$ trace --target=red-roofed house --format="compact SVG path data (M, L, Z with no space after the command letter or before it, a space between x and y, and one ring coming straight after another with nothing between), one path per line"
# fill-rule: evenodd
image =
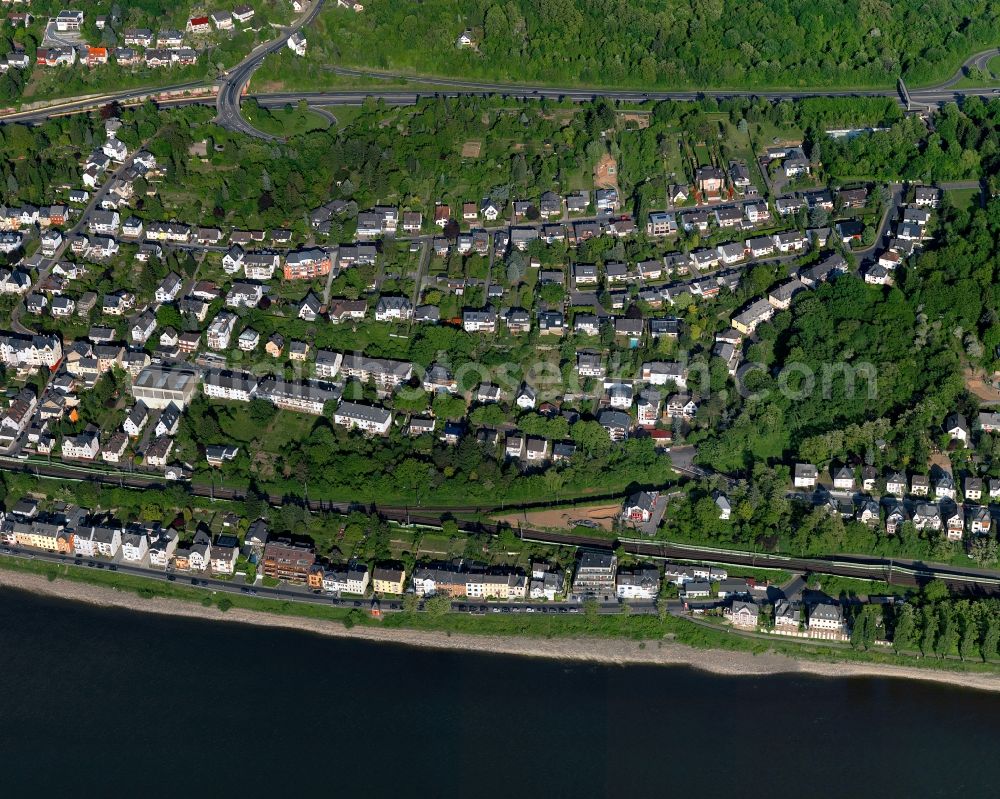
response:
M211 33L211 25L209 17L205 16L191 18L189 19L186 28L188 32L198 34Z
M88 47L87 58L87 66L94 66L108 63L108 50L104 47Z

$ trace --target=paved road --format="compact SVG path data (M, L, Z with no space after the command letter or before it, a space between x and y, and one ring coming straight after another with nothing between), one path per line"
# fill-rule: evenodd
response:
M954 76L941 84L937 88L942 90L954 87L958 83L973 69L977 69L987 73L989 63L994 56L1000 55L1000 48L992 48L987 50L977 53L969 57L956 72Z
M406 98L434 94L497 94L515 97L541 97L587 101L601 97L634 102L649 100L693 100L708 97L720 98L755 97L774 100L819 97L894 97L902 104L902 98L896 89L762 90L713 89L674 91L645 91L637 89L621 89L566 87L468 81L456 78L411 76L367 70L330 66L328 70L344 76L383 80L402 85L412 83L433 88L427 90L416 88L410 91L396 89L379 92L369 89L368 94L380 97ZM988 96L995 92L989 87L955 89L953 85L961 76L957 77L937 86L910 90L911 103L922 105L936 105L949 102L963 96ZM966 64L996 53L996 49L972 56ZM311 93L310 103L325 93ZM339 92L339 96L351 96L352 92Z
M123 561L120 551L113 560L97 557L91 558L14 546L0 548L0 555L50 562L85 570L89 569L110 571L165 582L175 582L181 585L198 587L214 593L247 594L263 598L323 605L369 609L372 602L371 598L347 597L314 591L303 585L282 584L276 587L268 587L258 584L250 586L231 580L216 579L208 572L181 572ZM577 614L583 612L583 602L571 600L564 602L538 602L487 600L457 600L451 603L451 612L476 614L505 613ZM631 614L657 614L656 600L633 600L627 603ZM397 612L403 610L402 599L381 599L378 606L382 612ZM598 613L609 615L622 612L621 602L609 601L598 605ZM422 600L418 605L418 610L424 610Z
M217 121L222 127L265 140L274 140L278 138L258 130L243 118L240 107L242 93L249 82L253 73L261 64L267 55L278 52L285 47L290 36L302 28L312 23L322 8L325 0L313 0L312 7L298 19L277 38L259 46L237 65L225 73L221 79L216 102L218 114Z
M737 551L715 547L621 537L615 541L606 537L519 528L518 533L523 540L565 546L607 549L620 545L629 553L649 558L699 561L883 580L912 585L936 578L955 588L982 593L1000 593L1000 571L861 555L838 555L798 558L768 553ZM74 480L82 480L141 488L162 488L175 483L152 475L116 473L76 465L26 463L13 458L0 456L0 469ZM311 511L345 513L360 509L403 524L438 526L443 518L465 513L488 513L489 507L411 508L347 502L310 501L306 504ZM179 483L193 494L220 499L243 499L243 492L194 484ZM507 526L494 523L459 519L455 521L463 531L478 534L495 534ZM267 499L278 507L288 501L286 497L274 495ZM618 496L588 498L594 501L623 498ZM552 502L539 502L538 506L551 507Z
M601 98L634 103L665 100L687 101L710 97L721 99L736 97L761 98L772 100L820 97L894 97L902 104L902 99L892 90L788 92L719 90L671 92L595 89L556 89L545 87L518 87L499 85L476 85L422 89L352 90L313 92L256 94L250 95L265 105L271 107L292 104L305 100L309 106L361 106L367 98L374 97L389 105L412 105L422 98L438 96L452 97L497 95L519 99L548 99L587 102ZM1000 89L976 88L972 89L925 90L910 93L912 104L935 108L971 96L987 98L1000 95Z
M62 256L73 238L85 228L91 213L98 208L106 196L110 187L116 178L133 164L135 155L146 146L147 141L143 141L123 162L113 169L105 172L101 186L92 192L90 200L81 213L73 227L64 232L62 243L52 256L40 262L39 271L34 284L37 287L47 279L53 267ZM21 335L32 335L35 333L20 322L20 317L25 307L23 301L12 309L10 324L13 331Z
M418 84L420 88L397 88L315 92L286 92L249 95L266 107L279 107L305 100L310 106L359 105L371 96L391 105L415 104L422 96L498 95L528 99L548 98L587 101L602 97L621 101L692 100L704 98L759 97L773 100L818 97L893 97L902 105L904 101L896 89L762 90L713 89L676 91L648 91L629 89L562 87L481 82L456 79L400 75L330 66L331 70L343 75L383 79L391 83ZM312 23L324 0L316 0L316 5L277 39L260 46L243 61L223 76L218 97L180 97L162 101L164 105L216 102L221 125L260 138L272 138L248 124L239 113L240 94L266 55L281 50L291 32ZM187 83L162 87L137 89L63 101L46 107L2 116L0 122L40 122L50 117L92 110L110 102L129 103L154 95L203 87L207 84ZM988 98L1000 95L1000 87L956 88L960 74L939 85L910 91L911 105L933 107L972 96ZM998 52L991 50L971 56L963 66L976 65Z

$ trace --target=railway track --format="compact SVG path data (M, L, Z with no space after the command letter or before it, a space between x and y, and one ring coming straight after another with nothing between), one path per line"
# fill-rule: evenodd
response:
M455 514L481 514L496 510L491 506L433 507L411 508L370 503L321 500L296 500L313 512L348 513L359 510L404 525L440 528L443 520L451 518L465 533L494 535L513 529L524 542L611 550L621 545L627 553L655 559L706 561L727 565L815 573L883 581L903 585L920 585L932 579L940 579L954 589L986 595L1000 594L1000 572L926 563L907 559L888 559L876 556L846 555L795 557L772 553L738 551L716 547L649 540L622 536L612 537L518 527L500 522L457 518ZM179 485L195 495L222 500L243 500L247 493L241 489L220 488L141 475L98 471L88 467L63 464L34 464L0 456L0 469L17 472L77 481L94 481L106 485L143 489L165 489ZM272 494L267 497L271 505L280 506L292 501L286 496ZM518 505L517 510L533 507L552 507L552 501Z

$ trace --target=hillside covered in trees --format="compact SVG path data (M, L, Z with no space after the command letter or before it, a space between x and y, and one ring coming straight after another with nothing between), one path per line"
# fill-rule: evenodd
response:
M967 55L995 44L1000 30L1000 6L981 0L936 0L889 3L878 0L771 0L754 3L725 3L721 0L663 2L659 0L545 0L426 0L421 4L368 3L363 14L348 14L330 5L319 22L321 36L311 38L309 61L485 79L573 84L669 87L891 86L900 74L915 84L949 77ZM456 38L466 28L472 29L475 47L456 48Z

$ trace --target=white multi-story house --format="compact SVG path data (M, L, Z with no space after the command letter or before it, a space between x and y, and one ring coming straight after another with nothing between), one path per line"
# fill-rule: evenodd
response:
M189 557L189 568L193 571L205 571L209 569L211 565L211 552L212 548L209 542L202 541L192 545Z
M315 375L320 378L331 379L336 377L340 370L343 360L343 353L322 350L318 350L316 355L315 368Z
M210 569L214 574L229 575L234 574L238 552L238 542L234 543L232 536L221 536L211 549Z
M779 599L774 606L774 621L776 630L794 631L798 631L800 624L801 611L798 603L784 599Z
M659 420L662 404L659 392L652 389L647 389L640 393L637 403L636 409L637 417L637 425L645 427L653 427Z
M141 562L145 557L148 551L148 539L145 532L133 531L126 531L121 537L121 544L122 556L124 560L132 562Z
M94 430L89 430L74 436L63 440L61 451L64 458L70 458L86 460L93 460L97 456L99 449L98 431Z
M147 407L142 401L137 401L123 423L123 428L124 432L133 437L138 437L141 433L148 420L149 415Z
M843 612L841 606L830 603L819 603L811 608L808 614L808 630L812 632L817 631L824 632L843 633L844 626Z
M215 369L208 369L205 374L203 380L203 390L205 395L214 399L248 402L253 398L257 387L257 380L253 375L243 372Z
M942 521L940 511L937 505L929 503L918 503L914 509L912 519L914 526L919 530L926 528L933 530L940 530L942 526Z
M108 558L113 558L118 552L121 546L122 540L122 532L120 528L99 526L93 528L93 534L92 539L94 543L97 555Z
M753 630L757 628L759 617L759 609L755 602L744 600L737 600L732 603L731 606L725 609L724 614L725 618L729 620L732 625L740 628Z
M619 599L628 600L653 600L658 596L660 588L660 578L658 569L654 566L645 565L629 569L622 569L617 572L616 579L616 595Z
M0 361L9 366L18 367L47 366L52 368L62 357L62 347L60 339L56 336L42 335L37 335L30 338L22 338L9 336L0 336Z
M989 508L984 506L975 506L967 508L968 514L967 518L970 531L974 534L981 535L989 534L992 526L992 521Z
M944 499L954 499L956 493L954 480L950 474L946 473L941 473L936 480L934 486L935 498L939 500Z
M157 325L156 318L151 312L147 311L139 315L133 323L130 329L130 335L132 340L135 344L144 345L151 337L155 331Z
M674 362L656 362L643 363L641 369L641 379L652 385L666 385L671 382L681 389L686 388L686 370L682 364Z
M370 574L367 568L364 564L350 563L348 566L347 575L346 592L353 594L363 595L367 589L370 579Z
M166 568L169 564L177 548L178 540L176 533L163 531L154 539L150 541L148 550L149 556L149 561L151 566L161 568Z
M81 527L75 531L73 543L74 547L74 551L77 556L92 558L97 554L96 542L94 540L92 528Z
M228 349L230 344L230 340L238 318L233 314L223 310L212 322L208 328L207 333L207 346L211 349L219 351Z
M242 260L242 265L245 275L248 279L265 281L273 278L275 271L278 268L280 261L279 255L272 253L260 253L252 252L245 254Z
M306 53L307 43L307 38L299 31L297 31L287 39L287 45L297 56L304 57Z
M964 512L961 506L952 506L945 520L945 527L947 540L953 542L961 540L964 532L965 525Z
M352 429L359 429L372 434L384 435L388 432L392 419L391 412L382 407L350 402L341 402L334 416L334 423Z
M835 469L832 474L834 488L840 490L854 490L854 471L844 465Z
M375 319L380 322L395 321L403 321L412 319L413 313L413 306L407 298L398 296L384 296L379 299L375 309Z
M238 282L233 284L226 296L225 302L227 306L237 308L243 307L250 308L256 307L262 300L264 294L263 285L255 283Z
M160 284L157 288L155 294L155 298L158 303L165 303L174 301L177 297L183 285L181 277L175 273L171 272Z
M240 245L234 243L222 258L222 262L223 270L228 274L234 274L242 268L246 257L246 253Z
M818 470L816 466L812 464L804 464L800 463L795 465L793 482L796 488L815 488L817 483L818 475Z

